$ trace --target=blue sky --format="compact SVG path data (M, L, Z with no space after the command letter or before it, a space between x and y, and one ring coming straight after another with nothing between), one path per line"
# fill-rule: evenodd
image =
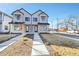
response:
M53 24L55 28L56 24L56 19L57 17L61 19L65 18L70 15L79 15L79 4L75 3L68 3L70 4L66 3L62 3L64 4L60 3L59 4L57 3L58 4L54 3L47 3L49 4L42 3L44 4L38 3L34 4L30 3L24 3L26 4L22 3L18 3L16 4L8 3L10 4L6 3L8 4L2 4L4 3L0 4L0 10L10 15L12 12L13 11L17 9L23 8L28 11L28 12L33 13L38 10L40 9L44 11L49 15L49 19L48 19L51 26Z

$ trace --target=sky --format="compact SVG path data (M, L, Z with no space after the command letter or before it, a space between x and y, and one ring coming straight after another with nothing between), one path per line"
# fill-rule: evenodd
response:
M56 27L56 22L57 18L62 19L63 19L69 16L70 15L74 15L79 16L79 4L77 3L41 3L43 4L39 3L34 3L36 4L32 3L15 3L17 4L13 3L9 3L5 4L7 3L3 3L1 4L0 2L0 11L2 11L10 15L11 15L12 12L17 9L23 8L30 13L31 13L31 14L40 9L44 11L44 12L48 14L49 18L48 19L48 23L49 21L50 25L54 25L52 26Z

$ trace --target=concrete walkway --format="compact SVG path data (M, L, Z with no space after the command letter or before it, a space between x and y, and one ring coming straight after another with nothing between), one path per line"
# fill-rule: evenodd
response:
M25 34L22 34L16 37L9 40L5 42L0 44L0 52L6 48L10 45L14 43L18 40L27 33L23 33Z
M38 33L34 33L33 45L32 50L32 56L48 56L49 54L49 53L42 41Z

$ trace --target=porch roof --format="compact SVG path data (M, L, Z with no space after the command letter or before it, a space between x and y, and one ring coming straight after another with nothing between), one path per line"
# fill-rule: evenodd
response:
M39 23L37 24L44 25L51 25L48 23Z
M9 24L23 24L25 22L9 22Z
M12 12L11 15L12 15L16 12L18 11L19 12L24 15L24 13L19 10L16 10Z

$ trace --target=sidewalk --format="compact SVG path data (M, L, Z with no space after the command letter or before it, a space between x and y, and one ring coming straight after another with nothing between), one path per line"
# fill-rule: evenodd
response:
M52 31L48 33L56 33L65 34L74 35L79 36L79 34L75 33L73 33L61 32Z
M14 43L18 40L23 36L26 35L24 34L26 33L22 34L16 37L9 40L5 42L0 44L0 52L6 48L10 45Z
M32 56L48 56L49 54L49 53L42 41L38 33L34 33L33 45L32 50Z

